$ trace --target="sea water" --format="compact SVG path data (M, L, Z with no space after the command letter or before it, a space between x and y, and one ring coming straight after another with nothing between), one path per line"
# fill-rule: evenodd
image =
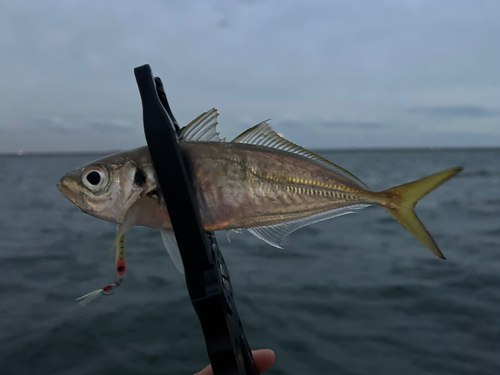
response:
M242 236L233 233L231 244L219 233L219 244L227 262L241 319L251 348L273 348L278 358L269 374L500 374L500 149L458 150L432 150L324 151L320 154L356 174L374 190L383 190L454 166L464 166L464 171L422 200L416 210L447 258L446 262L437 258L380 208L374 207L298 230L283 241L284 250L276 249L246 233ZM189 299L183 276L174 268L156 230L134 227L128 234L128 269L124 283L113 296L102 297L81 309L74 299L114 281L114 254L109 250L115 234L115 226L82 213L59 193L55 186L61 176L100 155L63 155L55 156L0 156L0 374L70 375L87 374L191 374L209 363L202 333Z

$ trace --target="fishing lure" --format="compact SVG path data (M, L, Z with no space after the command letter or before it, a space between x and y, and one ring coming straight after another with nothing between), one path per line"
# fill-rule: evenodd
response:
M95 290L80 297L76 299L79 306L83 306L95 299L100 295L110 295L114 293L116 289L120 286L124 279L125 273L127 267L126 260L126 252L125 235L121 234L116 242L115 259L115 267L116 277L115 281L108 285L100 289ZM118 234L119 232L119 226L118 228Z

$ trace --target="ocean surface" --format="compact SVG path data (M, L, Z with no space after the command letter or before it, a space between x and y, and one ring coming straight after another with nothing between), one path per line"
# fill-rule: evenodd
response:
M230 244L220 232L219 243L229 268L237 304L251 348L273 348L278 358L269 374L500 374L500 149L477 150L348 151L322 152L324 156L354 173L375 190L385 189L450 167L463 166L466 170L421 200L416 211L448 259L441 261L377 206L357 213L318 223L295 232L284 240L284 251L274 248L246 233L242 236L234 235ZM111 296L103 296L81 309L74 299L114 281L114 254L109 250L115 234L116 226L84 214L60 194L55 186L61 176L98 156L94 155L64 155L56 156L0 156L0 371L1 375L166 374L191 374L208 364L202 333L189 299L183 276L175 269L163 246L158 231L134 227L128 234L128 271L123 285Z

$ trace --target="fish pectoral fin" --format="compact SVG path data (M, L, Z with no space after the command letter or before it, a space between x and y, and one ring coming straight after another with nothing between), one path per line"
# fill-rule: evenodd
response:
M141 208L142 200L137 198L132 204L125 214L122 222L118 226L117 233L112 245L111 250L117 246L120 239L129 230L135 225L136 225L137 221Z
M216 109L212 107L212 109L208 111L203 113L196 118L187 125L179 130L178 137L183 141L194 141L217 142L222 142L216 129L217 121L218 114Z
M267 226L250 228L247 229L251 234L273 246L281 249L281 243L284 238L291 233L301 228L311 224L347 214L354 213L355 211L369 206L370 205L360 204L347 207L340 208L316 214L303 218L285 223Z
M184 275L184 268L182 260L180 253L175 236L173 231L165 230L160 230L160 231L164 245L172 260L177 269Z

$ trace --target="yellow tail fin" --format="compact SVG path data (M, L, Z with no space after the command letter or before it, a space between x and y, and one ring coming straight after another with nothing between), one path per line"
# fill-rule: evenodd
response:
M460 172L463 169L459 167L451 169L405 184L383 191L393 197L388 205L382 206L388 213L402 225L437 256L445 260L445 258L432 237L417 216L413 210L416 204L420 199L445 182Z

